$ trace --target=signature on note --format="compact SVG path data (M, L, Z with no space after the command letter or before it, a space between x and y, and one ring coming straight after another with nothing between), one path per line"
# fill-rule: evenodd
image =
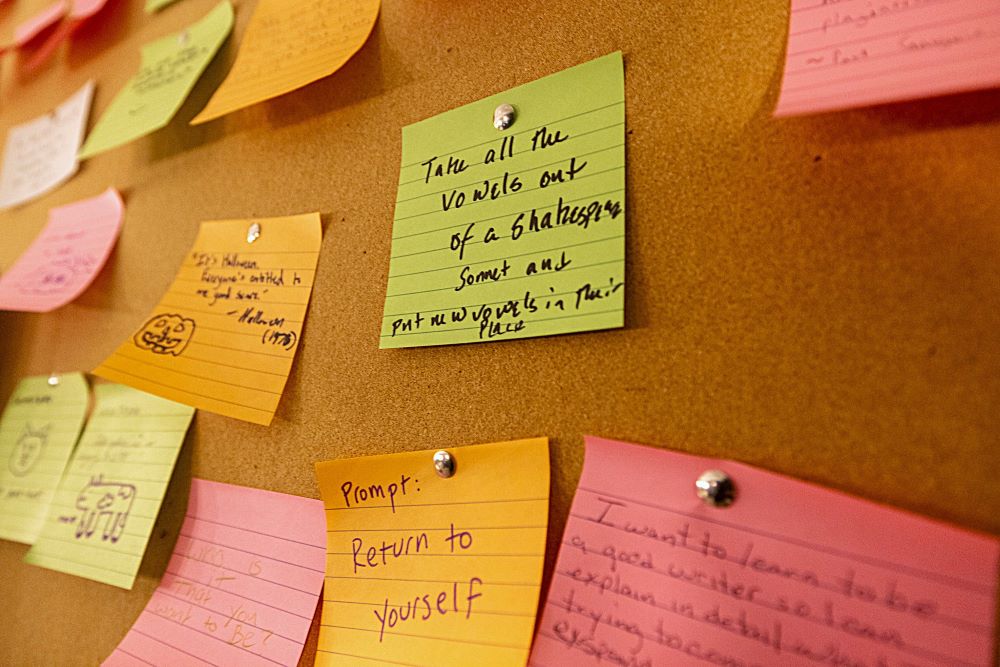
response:
M11 473L19 477L26 475L32 470L40 458L47 442L51 424L47 424L40 428L34 428L29 424L25 424L24 430L18 438L13 449L8 463Z
M140 330L134 335L133 340L137 347L157 354L178 356L183 353L194 334L196 327L195 321L177 314L162 313L154 316L144 324Z
M75 535L77 539L90 538L98 529L102 520L101 540L116 543L122 535L136 495L136 488L133 484L104 481L102 474L92 478L81 490L77 498L76 508L81 514L73 517L60 517L60 521L66 523L76 523Z

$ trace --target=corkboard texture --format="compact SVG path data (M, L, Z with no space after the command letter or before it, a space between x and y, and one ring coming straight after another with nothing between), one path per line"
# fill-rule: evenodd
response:
M203 220L322 212L324 237L310 312L286 392L270 428L199 412L186 440L135 587L127 591L22 564L26 546L0 541L0 663L7 665L95 665L114 649L155 589L177 537L191 476L315 497L314 460L547 435L551 438L552 491L548 576L582 463L584 433L738 460L990 533L1000 533L1000 143L1000 90L803 118L774 121L788 15L787 1L554 0L520 3L485 0L386 0L370 40L341 71L304 89L198 127L187 126L226 74L256 1L236 0L236 30L168 128L84 163L78 176L52 194L0 217L0 267L7 268L42 228L49 208L119 187L128 205L123 233L109 264L82 298L51 315L0 313L0 401L23 375L93 368L140 324L167 288ZM624 53L627 108L627 252L626 327L622 330L462 346L379 351L378 342L389 256L402 126L619 49ZM140 45L200 19L217 0L181 0L157 15L145 15L142 0L112 0L100 23L76 35L35 75L22 76L15 55L4 55L0 97L0 128L43 114L93 77L98 83L90 128L138 65ZM19 0L0 5L2 36L50 0ZM316 622L301 663L312 665Z

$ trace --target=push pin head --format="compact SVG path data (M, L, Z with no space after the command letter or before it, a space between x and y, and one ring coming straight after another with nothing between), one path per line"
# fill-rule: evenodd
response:
M500 104L495 110L493 123L495 128L500 131L508 129L515 122L515 108L509 104Z
M455 474L456 464L454 457L448 452L444 450L438 450L433 457L433 462L436 473L443 478L450 478Z
M189 30L183 30L178 36L178 43L182 46L186 46L190 40L190 34Z
M58 386L60 382L58 375L52 373L47 380L47 384L52 387Z
M253 243L260 237L261 233L261 229L259 223L254 222L250 225L247 232L247 243Z
M695 482L697 496L708 505L717 508L729 507L735 500L735 487L730 477L724 472L720 470L707 470Z

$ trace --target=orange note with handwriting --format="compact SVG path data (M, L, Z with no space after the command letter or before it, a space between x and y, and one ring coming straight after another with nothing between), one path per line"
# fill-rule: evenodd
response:
M322 503L317 500L197 479L193 479L185 519L162 581L124 639L102 665L110 667L141 665L235 665L258 667L273 665L297 666L316 609L324 574L325 521Z
M548 441L546 437L448 449L456 464L453 477L444 478L436 475L433 450L329 461L315 464L327 521L327 572L316 661L317 666L406 665L413 667L524 667L535 622L547 530L549 487Z
M584 468L565 531L530 662L533 667L555 667L581 663L641 666L740 665L910 667L918 665L991 666L997 584L998 540L740 464L588 437ZM710 507L696 497L694 482L707 469L722 469L736 484L735 502L727 508Z
M205 222L168 292L136 331L93 371L96 375L208 411L264 425L271 423L294 359L310 299L321 242L320 214L314 213L281 218ZM258 236L251 242L250 229L258 230Z
M0 278L0 310L48 312L70 303L86 290L106 262L118 238L124 215L124 205L118 192L112 187L95 197L51 209L49 213L49 222L32 244Z
M190 123L200 124L232 112L292 91L336 72L361 48L369 36L379 12L381 0L260 0L243 37L232 69L203 110Z
M873 3L868 0L791 0L789 33L783 82L775 116L790 116L967 91L1000 85L1000 6L999 0L914 1Z

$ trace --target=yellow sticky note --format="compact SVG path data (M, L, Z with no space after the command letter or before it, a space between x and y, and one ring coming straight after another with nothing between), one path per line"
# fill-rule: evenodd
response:
M166 126L180 108L199 78L231 31L234 19L233 10L229 0L223 0L204 18L184 30L143 46L140 70L117 95L96 125L80 150L79 157L83 159L114 148Z
M35 541L42 527L49 506L80 433L87 412L89 397L87 383L80 372L61 375L31 377L21 380L7 404L0 421L0 534L0 538L31 544Z
M93 371L96 375L208 411L264 425L271 423L293 362L311 294L321 242L321 229L319 212L281 218L203 222L194 245L165 296L139 329ZM249 243L251 229L258 237Z
M380 347L391 348L493 341L620 327L624 325L625 275L625 111L622 55L619 51L403 128L402 154ZM501 119L514 117L505 130L495 127L495 112ZM501 113L504 105L513 108L510 114Z
M316 665L402 664L414 667L525 666L533 632L543 565L548 515L549 481L548 441L543 438L447 449L455 464L454 474L446 479L435 473L434 450L329 461L315 464L327 519L327 563Z
M186 432L194 413L192 408L117 384L100 384L94 387L95 407L51 505L41 534L25 557L25 562L131 590Z
M371 32L380 8L380 0L260 0L243 37L237 57L230 72L204 109L190 123L199 124L223 116L231 112L292 91L334 73L362 47Z

